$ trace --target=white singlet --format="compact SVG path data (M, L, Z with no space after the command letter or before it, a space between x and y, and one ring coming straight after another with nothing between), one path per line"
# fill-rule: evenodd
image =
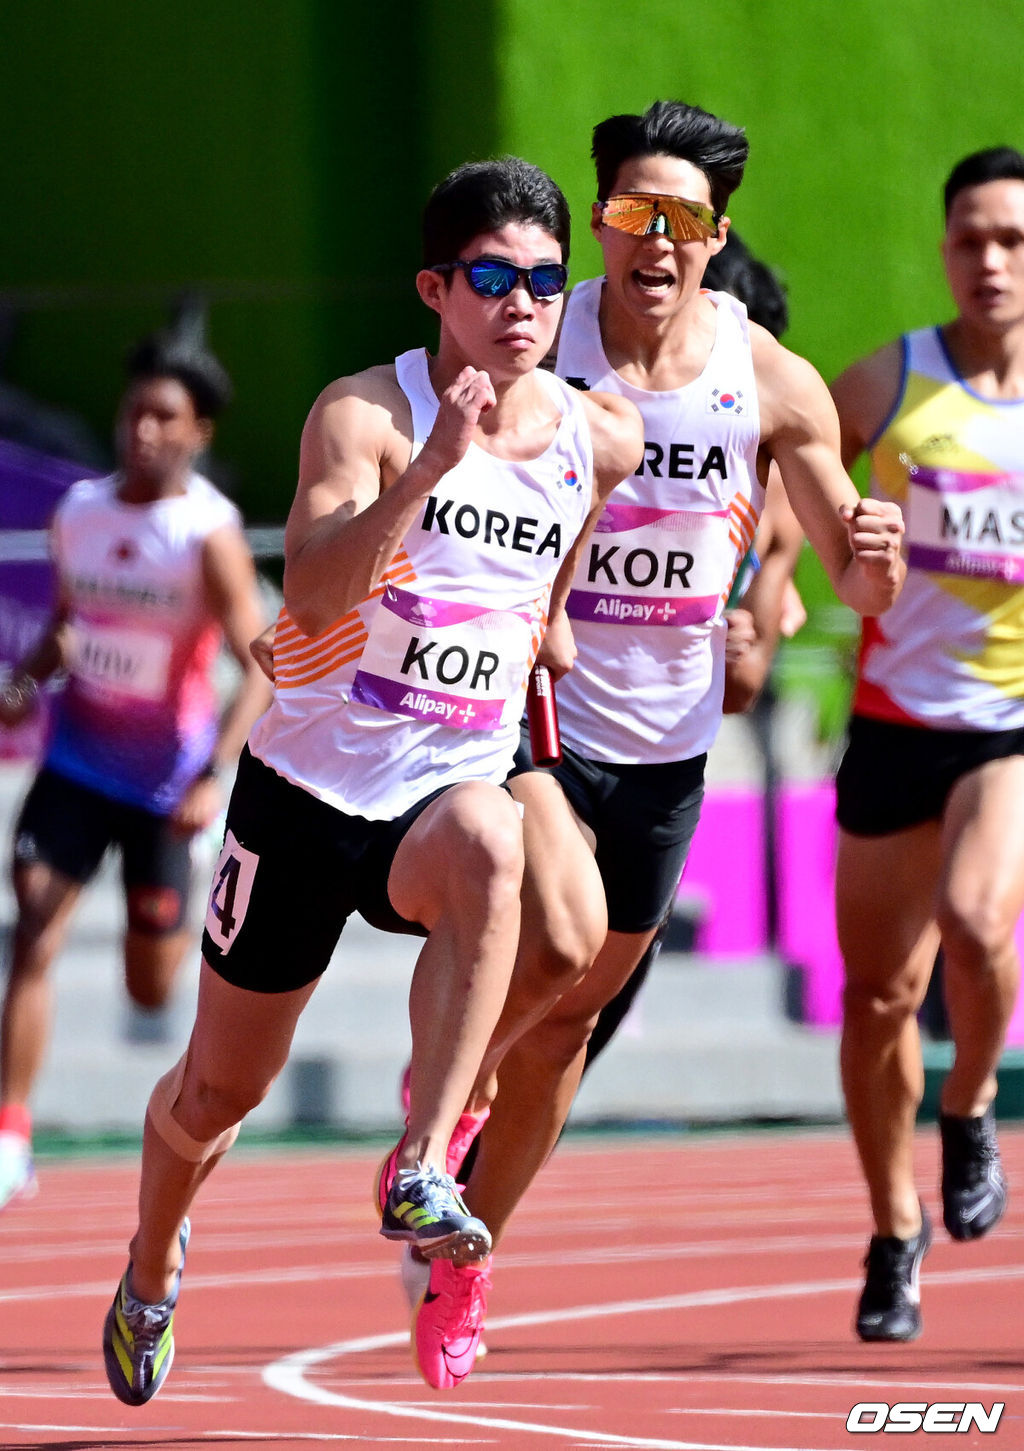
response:
M558 375L577 386L619 393L637 405L645 422L645 456L637 472L614 490L577 570L567 606L578 651L573 669L558 682L558 709L563 740L581 754L595 760L625 764L681 761L704 753L713 743L721 720L724 683L725 602L737 565L752 541L765 498L756 471L760 421L745 306L725 293L706 293L717 309L716 336L704 371L685 387L663 392L645 391L625 381L609 364L600 339L599 310L603 278L577 284L569 298L562 326L556 367Z
M283 777L344 812L372 820L391 820L439 788L465 780L504 781L515 753L529 672L546 625L549 594L562 559L582 527L591 504L593 463L590 429L577 393L549 373L535 374L548 391L563 414L552 442L539 457L523 462L502 461L473 443L462 461L439 481L385 573L382 583L366 600L315 638L308 638L283 610L275 633L275 701L250 735L250 750ZM396 358L397 381L411 404L415 458L433 426L439 406L423 349Z
M50 530L54 560L69 608L70 657L46 764L90 789L160 814L169 814L208 759L216 737L218 707L210 672L222 638L219 623L211 612L202 571L202 547L207 537L222 526L240 527L239 511L206 478L192 473L184 493L144 504L125 503L117 497L120 475L75 483L59 504Z

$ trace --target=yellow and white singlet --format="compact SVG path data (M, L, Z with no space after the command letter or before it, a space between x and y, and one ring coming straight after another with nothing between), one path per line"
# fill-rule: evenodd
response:
M877 719L949 729L1008 730L1024 726L1024 399L994 400L974 393L957 372L938 328L916 331L903 338L904 373L898 401L870 451L872 496L899 502L905 516L908 575L898 600L882 617L864 620L854 713Z

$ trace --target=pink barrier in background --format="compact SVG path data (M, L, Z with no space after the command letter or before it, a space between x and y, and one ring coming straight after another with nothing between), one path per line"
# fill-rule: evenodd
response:
M784 960L803 967L805 1019L812 1026L830 1027L839 1023L842 969L834 922L833 891L836 834L833 785L829 782L787 783L780 788L777 817L779 897L779 951ZM732 959L763 954L768 947L763 864L763 804L760 794L745 788L715 787L707 793L680 893L700 906L696 948L702 955ZM1020 994L1007 1042L1024 1044L1024 993ZM1018 947L1024 957L1024 918L1017 928Z

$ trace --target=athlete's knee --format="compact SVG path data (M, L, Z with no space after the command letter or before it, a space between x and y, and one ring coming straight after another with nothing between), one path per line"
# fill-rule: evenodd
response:
M535 974L545 989L565 993L580 983L592 966L605 941L606 925L603 913L566 910L547 912L542 937L534 945Z
M454 892L469 889L512 891L518 894L523 874L524 858L521 822L514 804L505 794L490 787L473 783L463 788L445 825L445 859L446 874Z
M1017 916L1001 902L993 897L983 897L966 905L956 905L948 901L941 902L936 914L947 962L955 971L959 968L984 973L996 967L1006 952L1012 948Z
M174 886L144 886L134 885L127 890L127 920L129 931L150 937L159 937L178 931L182 925L185 913L185 902L182 892Z
M263 1101L273 1082L273 1075L256 1075L236 1081L228 1081L189 1063L187 1052L176 1065L158 1081L149 1102L148 1113L155 1130L180 1157L199 1163L229 1147L236 1137L240 1123L250 1111Z
M861 1025L898 1031L908 1019L916 1014L923 1001L928 981L908 972L897 975L882 983L847 978L842 997L844 1023L848 1026Z
M41 977L46 974L64 942L66 927L64 922L55 920L51 914L37 914L31 910L19 912L12 936L12 949L10 955L9 973L12 979Z
M141 1009L152 1012L162 1008L166 1005L171 995L172 981L128 972L125 979L126 988L131 1001Z
M590 1006L577 1005L562 1000L528 1033L529 1049L539 1065L543 1064L548 1071L554 1069L561 1072L569 1068L585 1048L597 1023L598 1013Z
M191 941L191 936L186 930L155 936L130 931L126 934L124 955L125 985L130 998L142 1009L151 1011L163 1007L170 997L184 955Z
M188 1162L198 1164L226 1151L236 1138L244 1113L230 1095L221 1094L200 1082L192 1081L189 1093L185 1094L187 1054L156 1083L146 1110L152 1128L174 1153Z
M80 887L55 873L43 863L24 864L16 863L12 875L17 914L14 933L16 949L23 952L37 948L43 953L54 950L62 940L70 908L80 893Z

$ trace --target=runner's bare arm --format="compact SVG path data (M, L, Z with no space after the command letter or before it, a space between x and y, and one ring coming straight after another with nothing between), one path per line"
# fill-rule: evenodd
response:
M777 649L793 575L804 540L803 532L790 506L778 471L774 467L770 471L765 506L757 533L756 546L760 567L741 601L740 612L749 613L752 637L744 640L745 648L737 650L731 621L726 647L724 711L730 713L743 712L751 707L765 684Z
M903 520L896 504L860 497L841 460L839 423L834 404L822 379L812 366L759 330L754 352L762 419L762 454L776 461L783 478L788 498L839 599L862 615L881 615L897 597L906 572L901 553Z
M67 623L69 608L63 586L58 576L58 597L52 614L43 632L35 643L13 668L0 688L0 725L10 728L15 727L30 715L35 707L39 687L67 663L68 646Z
M226 646L242 670L241 678L222 715L215 744L205 769L184 791L172 814L173 825L185 836L203 830L213 822L224 801L223 790L216 777L219 770L233 765L255 720L267 708L272 697L271 687L250 651L249 642L264 624L252 558L242 532L232 524L214 531L203 543L202 566L205 594L210 611L219 622Z
M832 384L831 391L839 418L842 444L841 449L845 467L850 468L859 456L869 448L890 415L896 402L903 372L903 346L898 340L850 366Z
M590 426L594 450L594 502L603 504L614 488L637 469L642 461L644 444L643 422L638 409L628 400L616 394L587 391L581 395Z
M494 393L487 373L465 367L442 396L436 422L418 456L410 462L412 429L408 405L391 367L381 367L332 384L315 403L303 431L297 491L286 527L284 589L285 601L292 619L308 635L318 634L365 599L378 584L425 499L440 480L464 455L481 412L494 405Z
M254 563L244 538L238 529L230 526L214 532L205 542L203 554L204 580L209 603L221 626L225 644L242 672L241 680L222 717L214 759L217 764L226 764L236 759L255 720L269 705L272 695L267 679L250 649L250 643L265 625L265 617L259 598Z

